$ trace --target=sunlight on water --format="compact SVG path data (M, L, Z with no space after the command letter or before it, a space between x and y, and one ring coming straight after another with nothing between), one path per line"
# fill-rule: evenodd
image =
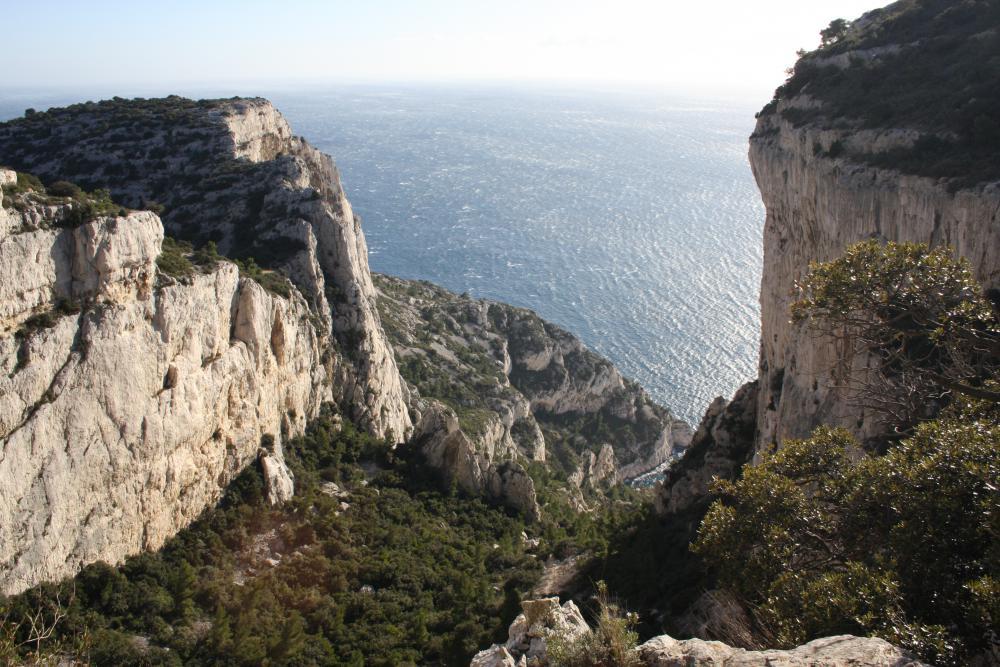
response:
M435 282L452 290L526 306L575 333L680 416L696 424L706 406L716 395L728 395L756 373L759 331L758 296L764 211L745 156L754 110L647 97L409 89L356 89L341 93L272 96L297 132L335 157L354 208L363 219L373 270Z
M384 88L352 86L332 91L260 93L274 101L297 133L335 158L354 209L363 219L372 270L435 282L452 290L528 307L579 336L681 417L695 425L714 396L727 395L756 374L763 209L745 154L753 122L753 105L736 106L640 95L513 92L496 89ZM0 95L0 119L19 116L28 105L41 109L88 99L87 95Z

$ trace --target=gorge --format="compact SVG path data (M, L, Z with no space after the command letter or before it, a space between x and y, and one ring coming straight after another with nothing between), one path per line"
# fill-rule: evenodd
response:
M0 590L2 610L72 610L59 651L104 664L211 664L225 656L239 664L545 664L547 641L585 637L602 627L587 605L600 580L643 616L635 664L918 665L910 644L901 649L879 637L776 638L688 549L718 492L713 479L732 480L825 425L844 428L862 450L879 451L893 435L878 415L858 403L843 378L875 370L873 360L821 337L789 313L812 263L833 261L860 240L950 246L993 301L1000 288L1000 187L996 170L995 77L967 82L960 122L929 114L930 102L899 94L893 73L919 71L932 91L971 58L996 64L1000 18L991 3L904 0L859 18L817 51L803 54L787 82L760 114L748 148L766 210L759 373L729 398L716 398L694 430L569 332L525 309L454 293L424 282L371 273L361 221L351 207L332 159L296 135L271 103L261 98L110 100L36 112L0 125ZM996 639L979 637L975 664L991 664ZM855 99L860 89L888 105L872 110ZM954 152L973 156L956 167Z

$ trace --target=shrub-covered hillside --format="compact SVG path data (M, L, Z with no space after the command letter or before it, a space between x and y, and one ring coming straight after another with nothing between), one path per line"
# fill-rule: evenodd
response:
M823 35L824 45L815 51L803 53L787 82L776 91L775 102L805 95L822 104L786 107L782 114L796 124L813 123L832 128L907 129L922 134L912 147L871 155L856 156L879 165L930 177L961 178L961 185L1000 179L1000 37L1000 4L992 0L903 0L867 14L852 24L835 22ZM764 113L776 110L774 103Z
M549 555L586 549L597 553L606 547L606 538L632 509L630 505L615 505L616 511L574 516L570 523L527 526L519 516L456 492L440 492L440 480L405 448L394 452L328 412L302 437L286 443L286 457L296 476L296 497L280 508L266 504L260 470L252 466L232 484L223 500L159 551L130 558L122 567L93 564L72 580L40 587L0 603L0 664L36 656L77 656L98 665L313 665L465 665L478 649L504 637L523 597L537 580ZM36 643L37 627L55 628L50 636Z

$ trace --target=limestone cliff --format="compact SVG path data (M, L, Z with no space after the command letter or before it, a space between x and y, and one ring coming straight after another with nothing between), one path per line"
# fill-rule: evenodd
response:
M864 361L843 359L830 341L818 339L788 317L795 281L804 274L810 261L827 261L840 256L848 245L867 238L949 245L970 261L979 280L988 288L1000 287L1000 172L996 172L997 144L993 130L997 102L995 79L974 74L974 65L1000 53L996 11L987 3L906 1L866 15L835 43L803 57L790 80L760 114L750 144L750 161L767 210L761 294L762 331L757 409L757 450L785 438L806 436L821 422L846 426L864 439L879 433L879 421L852 402L831 373L839 363L859 368Z
M447 472L464 489L503 499L518 509L534 505L535 489L523 469L542 464L559 478L577 510L588 508L587 497L609 486L667 466L683 452L691 438L690 428L656 403L637 385L625 379L611 363L588 350L579 339L524 309L458 294L424 283L376 275L380 298L378 303L403 376L423 399L418 406L422 414L414 443L423 448L431 463Z
M45 180L66 179L86 188L107 188L122 205L160 210L168 234L202 245L212 240L225 255L250 259L287 274L306 298L322 327L322 355L334 357L335 397L355 419L376 434L403 441L412 427L406 404L407 398L376 309L364 238L331 159L294 135L280 113L265 99L245 99L194 101L172 97L159 100L113 100L55 109L0 124L0 160L17 169L35 174Z
M682 513L693 507L704 510L711 500L710 485L714 479L734 480L738 477L741 469L752 457L758 389L758 384L754 382L741 387L730 402L720 397L710 405L683 458L667 471L655 499L657 511L662 514Z
M282 460L282 438L302 432L306 423L331 396L331 382L307 302L294 290L288 299L271 294L226 261L174 279L157 269L164 229L155 213L122 211L72 227L65 226L65 214L77 206L52 197L10 196L17 183L11 171L0 171L5 206L0 211L0 593L14 593L37 583L73 574L81 565L98 560L117 561L140 550L156 548L219 498L227 483L250 462L260 457L273 502L291 495L291 478Z

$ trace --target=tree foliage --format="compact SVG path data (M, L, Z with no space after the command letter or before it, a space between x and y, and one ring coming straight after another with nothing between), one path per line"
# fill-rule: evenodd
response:
M845 19L839 18L832 21L827 28L820 31L821 45L825 47L833 44L840 40L845 35L850 24Z
M116 568L100 562L87 567L73 580L42 586L0 602L0 663L34 657L31 617L50 628L59 598L63 617L41 648L43 653L74 655L94 665L402 665L413 664L466 665L478 648L498 640L515 614L521 595L534 583L542 567L522 539L523 519L476 499L441 492L414 452L387 453L386 444L326 415L312 425L306 435L284 442L286 459L296 475L296 497L281 507L272 507L265 499L261 471L253 466L232 482L222 502L156 552L137 555ZM329 493L329 482L351 495L342 497Z
M940 665L962 665L983 654L1000 657L1000 607L1000 381L997 316L964 260L953 259L951 249L870 241L852 246L840 260L813 265L800 286L803 297L792 307L796 320L808 319L816 331L840 341L846 359L865 352L873 362L856 382L865 405L887 411L897 424L907 426L906 437L884 444L882 455L868 455L846 430L821 427L809 439L787 441L734 482L716 481L714 489L720 496L705 516L692 549L716 569L720 582L746 602L763 631L779 644L794 645L820 636L845 633L880 636Z
M858 445L846 431L820 427L810 439L789 441L759 465L747 468L738 482L719 481L714 488L723 497L710 508L692 548L717 567L721 582L749 603L762 626L779 644L790 646L821 636L847 633L879 636L941 664L960 664L971 655L988 648L997 621L996 597L1000 580L1000 428L995 417L980 411L927 422L885 455L857 458Z
M905 431L920 419L931 417L957 395L999 401L1000 393L984 386L984 382L1000 374L1000 321L991 303L986 299L966 260L955 259L951 247L929 248L923 244L880 243L871 239L849 247L843 257L830 262L810 264L809 272L797 287L802 297L791 308L796 321L806 321L815 332L835 342L842 362L833 377L851 391L856 402L881 414L893 428ZM859 354L868 361L859 368L854 362Z

